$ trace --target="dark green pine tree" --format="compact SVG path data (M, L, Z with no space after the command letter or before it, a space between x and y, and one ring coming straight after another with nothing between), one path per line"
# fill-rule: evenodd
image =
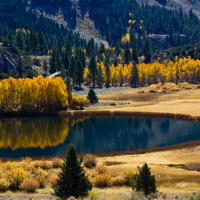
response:
M132 47L132 55L131 56L133 61L137 64L139 63L138 56L138 47L137 42L134 36Z
M93 89L90 89L88 93L87 99L91 102L89 103L97 103L98 102L98 98L97 98L96 94Z
M104 62L105 68L105 76L106 74L105 79L105 83L106 87L109 87L110 86L110 82L111 76L109 65L110 64L109 57L108 58L107 54Z
M72 80L72 84L74 87L75 79L75 61L73 56L72 55L70 62L68 70L68 74L69 76Z
M24 48L24 41L23 34L20 29L16 34L15 43L17 47L21 50L25 49Z
M79 59L75 66L75 83L79 85L79 88L81 88L81 84L83 80L84 67L83 66L80 61Z
M44 60L43 65L43 69L46 75L47 71L47 64L46 60Z
M55 64L56 59L55 58L56 56L53 50L52 53L52 54L50 58L50 70L49 70L51 74L55 73L56 71L56 62Z
M98 66L97 70L97 74L96 79L97 85L98 87L102 87L104 81L103 74L100 66L99 68Z
M139 173L140 174L136 174L136 191L141 191L143 192L145 196L147 196L152 193L155 193L156 191L156 184L155 175L152 175L150 171L150 169L146 163L141 167L143 168L138 167Z
M131 87L135 87L136 89L138 82L139 79L138 68L135 62L134 61L133 66L131 73L131 77L130 82Z
M76 198L81 197L85 197L88 195L88 191L92 189L92 185L89 181L85 174L85 172L82 166L80 161L77 157L76 147L72 144L70 144L67 150L67 154L61 167L61 171L58 176L57 182L56 183L53 187L54 191L53 195L60 198L61 199L67 199L71 196L73 196Z
M150 63L151 61L151 55L150 42L148 38L149 37L146 37L143 50L145 59L144 62L146 63Z
M62 62L60 70L61 72L61 76L63 80L66 78L66 73L65 68L63 63Z
M89 67L89 74L92 78L92 84L94 88L95 86L95 77L97 73L97 69L96 62L94 54L93 53L90 59L88 69Z
M130 56L130 51L128 42L127 41L125 48L123 58L124 56L124 62L125 64L129 64Z
M18 77L21 78L22 78L22 62L20 56L19 58L17 67Z

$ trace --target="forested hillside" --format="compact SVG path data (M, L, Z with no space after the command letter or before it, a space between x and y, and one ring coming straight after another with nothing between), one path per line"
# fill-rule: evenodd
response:
M184 14L181 7L176 10L171 10L158 6L151 6L138 4L136 0L130 0L126 1L122 0L110 0L109 3L105 0L80 0L81 9L83 14L88 10L90 14L90 16L95 22L96 27L100 30L102 35L106 37L110 44L114 44L121 39L122 35L128 32L131 34L131 40L136 34L137 36L140 47L145 36L151 36L153 45L155 49L169 48L169 47L182 45L191 43L195 43L199 41L200 37L199 35L200 27L199 21L196 15L195 16L191 10L189 15ZM167 37L161 37L161 41L156 41L156 37L152 37L152 34L167 35Z

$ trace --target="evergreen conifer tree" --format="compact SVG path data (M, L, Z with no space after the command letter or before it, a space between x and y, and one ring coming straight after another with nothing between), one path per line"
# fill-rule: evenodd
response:
M17 68L17 70L19 78L22 78L22 62L20 56L19 58Z
M155 193L156 191L156 184L155 175L152 175L150 171L150 169L147 164L146 162L142 167L143 168L138 167L139 173L140 174L136 174L136 191L141 191L143 192L145 196L147 196L152 193Z
M138 49L137 42L135 38L135 36L133 40L132 51L132 56L131 56L133 61L137 64L139 63L138 56Z
M96 62L95 57L93 53L92 55L89 62L89 73L92 78L92 82L94 88L95 86L95 77L97 73L97 71Z
M131 78L130 83L131 87L135 87L136 88L138 83L139 77L138 73L138 69L136 64L134 61L133 66L131 73Z
M80 61L79 59L75 66L75 81L77 85L78 83L79 87L80 88L81 88L81 84L83 80L83 76L84 70L83 66Z
M97 103L98 102L98 98L97 98L96 94L93 89L90 89L88 93L87 99L91 102L89 103Z
M98 86L101 87L102 87L104 79L103 76L102 72L101 67L98 67L97 70L97 77L96 81Z
M130 51L129 46L127 41L124 52L124 62L125 64L129 64L130 56Z
M44 60L43 65L43 69L46 75L47 69L47 64L46 60Z
M144 45L144 50L143 48L145 60L144 62L146 63L150 63L151 59L150 45L150 41L149 41L148 37L146 37Z
M67 199L71 196L73 196L76 198L80 197L84 197L88 195L88 191L92 189L92 185L89 181L85 174L85 172L82 166L80 161L77 157L76 147L72 144L70 144L67 150L67 154L61 167L61 171L59 175L56 183L53 187L54 191L53 195L60 198L61 199Z

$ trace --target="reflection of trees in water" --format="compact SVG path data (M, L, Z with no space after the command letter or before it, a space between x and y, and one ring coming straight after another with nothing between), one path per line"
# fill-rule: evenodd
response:
M68 118L62 118L57 116L55 117L30 117L8 118L0 118L0 148L7 148L9 147L14 150L20 148L25 148L38 147L42 148L56 146L63 143L68 135L69 127L74 125L77 120L72 120Z

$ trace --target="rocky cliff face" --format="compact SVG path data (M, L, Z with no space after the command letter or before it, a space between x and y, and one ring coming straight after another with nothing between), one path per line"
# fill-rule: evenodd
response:
M8 70L16 69L16 63L12 55L9 51L10 50L12 50L16 48L13 45L0 43L0 70L5 71L3 70L10 69Z

